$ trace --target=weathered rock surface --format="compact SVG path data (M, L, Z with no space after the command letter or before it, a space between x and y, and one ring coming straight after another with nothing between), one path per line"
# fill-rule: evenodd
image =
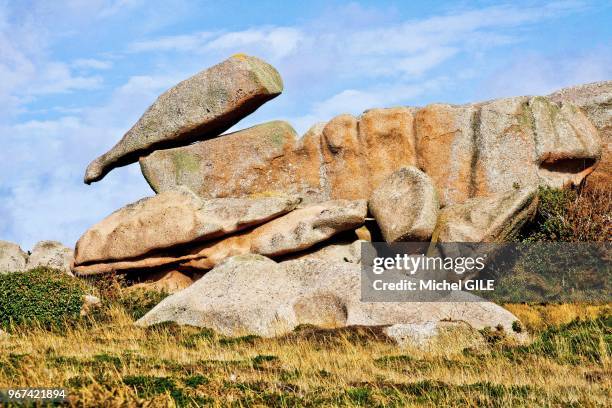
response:
M476 115L477 109L472 105L466 105L460 106L444 104L431 104L417 111L415 118L416 150L418 165L432 180L438 191L439 200L442 205L461 202L474 195L471 187L473 158L475 150L472 123Z
M147 110L138 121L112 149L92 162L87 169L85 179L87 184L101 179L114 168L135 162L143 156L157 149L185 145L197 140L202 140L218 136L266 102L281 93L283 87L280 75L272 66L257 58L240 54L236 55L181 82L161 95Z
M295 133L288 123L280 121L270 122L214 139L175 149L158 151L140 160L141 168L145 177L156 192L166 191L180 185L186 186L203 197L241 197L269 193L281 193L299 195L306 203L333 199L367 199L373 188L392 173L403 166L416 164L413 112L410 108L369 109L359 119L349 115L340 115L326 124L315 124L300 140L295 140ZM242 160L226 160L227 151L235 152Z
M367 212L367 204L363 201L333 200L301 208L258 227L220 240L189 245L183 248L148 255L135 259L113 262L102 262L89 265L75 265L72 270L81 275L151 268L172 264L195 269L210 269L226 258L236 255L252 253L275 257L304 250L341 232L357 228L363 223Z
M410 166L401 169L391 174L388 178L381 182L372 194L369 203L370 211L380 227L386 242L409 241L424 241L429 240L436 225L439 206L436 190L431 180L426 174L414 167Z
M20 247L20 246L14 243L0 240L0 273L17 272L26 270L26 267L28 256Z
M80 238L76 246L75 257L75 266L96 262L131 259L155 250L163 249L200 240L218 237L264 222L290 211L298 204L296 199L284 197L266 197L254 199L219 199L203 200L187 189L183 188L166 192L131 204L115 212L108 217L92 227Z
M129 290L136 290L141 289L148 290L152 290L160 292L165 292L171 294L176 293L188 287L194 282L193 279L179 271L171 270L148 276L146 282L138 283L127 288Z
M513 189L503 193L499 193L486 197L481 197L469 199L462 204L458 204L445 207L440 212L435 230L432 237L432 242L488 242L493 243L504 242L514 236L523 225L535 215L537 208L537 187L531 187L520 189Z
M365 163L365 173L368 178L368 192L372 192L376 187L393 173L402 167L417 166L416 145L414 130L414 108L400 107L382 109L371 109L364 112L359 119L359 138L363 148L363 155Z
M361 302L360 279L360 266L349 263L332 263L320 260L306 259L277 263L260 255L243 255L230 258L208 273L188 288L165 299L136 323L143 326L170 321L180 324L211 328L225 335L234 336L248 334L271 336L287 333L300 324L310 324L323 327L372 326L403 324L419 324L444 321L462 321L477 329L501 326L512 336L512 324L516 319L510 312L492 303L475 301L475 296L465 293L457 293L448 298L447 302L426 303L412 302Z
M587 187L596 186L600 188L607 189L612 185L612 81L606 81L565 88L548 96L553 102L568 102L574 104L582 109L599 132L602 140L602 156L593 173L588 176L587 183Z
M231 256L251 253L275 257L308 249L314 245L324 241L341 232L356 228L364 223L367 210L367 205L365 201L333 200L318 204L314 204L301 208L243 234L236 235L209 245L204 245L201 249L194 251L193 260L183 263L182 266L200 269L210 269L223 260Z
M245 197L266 194L284 194L301 195L306 198L320 191L319 179L320 155L318 147L308 135L298 142L295 131L286 121L273 121L219 137L183 147L157 151L140 160L141 171L155 192L161 192L173 189L177 186L185 186L204 198L231 197Z
M544 97L518 97L495 100L483 103L458 106L437 104L427 106L416 113L417 156L420 168L432 178L437 188L442 205L456 204L473 197L483 197L496 193L507 191L517 186L545 185L557 188L579 183L591 171L601 152L600 139L597 131L584 114L572 104L558 104Z
M60 270L72 276L71 267L74 257L74 251L61 243L56 241L40 241L33 248L27 262L27 269L30 269L38 267L47 267Z

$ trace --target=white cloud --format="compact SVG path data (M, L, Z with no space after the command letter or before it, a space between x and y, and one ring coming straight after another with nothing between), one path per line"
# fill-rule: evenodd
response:
M531 94L532 95L547 94L561 88L577 84L608 80L612 77L612 47L606 47L584 52L554 56L531 52L516 56L513 64L498 71L491 77L484 81L488 97L500 97Z
M209 32L199 32L193 34L162 37L151 40L138 41L131 43L128 47L128 51L132 52L169 51L191 52L199 50L207 40L211 38L214 34Z
M270 55L276 60L287 56L294 52L302 38L301 30L290 27L262 27L260 28L226 33L220 32L197 32L192 34L161 37L157 39L134 42L128 46L128 52L152 52L169 51L205 53L212 51L228 52L233 53L239 52L245 48L255 48Z
M111 61L97 59L91 58L84 59L77 59L70 64L75 68L82 69L106 70L112 68L113 65Z
M291 55L297 48L303 36L302 32L298 29L289 27L270 27L272 28L252 29L238 32L234 32L221 35L206 44L204 48L210 50L218 50L222 51L231 50L240 50L247 47L252 47L261 48L270 52L273 59L280 59Z

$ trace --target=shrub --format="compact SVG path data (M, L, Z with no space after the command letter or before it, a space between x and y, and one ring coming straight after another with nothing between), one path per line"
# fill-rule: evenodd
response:
M24 272L16 272L5 274L0 274L0 326L7 327L13 324L27 324L36 322L44 327L62 326L67 323L73 322L79 319L85 293L85 285L80 281L60 271L44 267L40 267Z
M577 190L563 190L541 187L539 191L539 202L538 209L535 219L522 231L520 239L525 242L542 241L553 241L576 242L582 241L595 242L611 241L612 233L612 191L599 189Z
M135 320L139 319L169 295L168 293L144 289L134 289L130 290L123 290L122 293L117 300L117 303L124 308L127 313Z
M143 316L166 297L170 294L151 289L141 288L131 288L127 286L127 281L125 275L119 275L115 273L104 274L85 278L88 284L96 290L102 302L102 307L95 310L93 314L93 320L103 322L113 320L112 312L113 308L123 309L129 316L136 320Z

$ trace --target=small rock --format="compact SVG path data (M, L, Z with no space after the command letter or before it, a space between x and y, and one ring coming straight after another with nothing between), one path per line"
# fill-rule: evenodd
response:
M101 306L102 304L101 300L96 296L92 295L85 295L83 299L83 305L81 309L80 314L82 316L86 316L90 314L92 310Z
M397 344L401 347L412 347L430 352L441 350L446 354L453 353L460 353L466 348L484 348L486 344L481 334L475 329L464 322L460 321L431 321L421 324L397 324L384 328L383 332Z
M157 273L147 277L146 282L136 284L128 287L128 290L135 290L139 289L152 290L171 294L176 293L190 286L194 281L188 276L176 270L166 271L168 272Z
M386 242L409 241L424 241L429 240L436 224L439 205L436 190L428 176L414 167L405 167L392 174L375 189L369 201L369 208L381 229Z

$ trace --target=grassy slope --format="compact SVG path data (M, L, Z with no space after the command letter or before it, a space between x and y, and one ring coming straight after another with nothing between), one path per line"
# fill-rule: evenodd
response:
M574 305L529 307L524 304L508 307L520 316L530 316L529 322L539 333L533 346L518 346L492 336L490 343L479 348L452 352L444 344L430 350L401 349L364 333L345 332L322 338L321 333L305 330L286 339L225 338L194 328L170 326L143 329L132 325L133 319L122 309L114 307L105 323L82 323L60 332L36 328L15 329L11 336L0 340L0 388L12 386L64 386L71 391L74 405L135 406L147 401L153 406L191 405L250 406L258 404L278 406L365 406L456 405L487 406L545 405L604 406L611 398L611 360L612 334L610 308ZM564 323L576 317L586 320L560 329L547 329L546 323Z

